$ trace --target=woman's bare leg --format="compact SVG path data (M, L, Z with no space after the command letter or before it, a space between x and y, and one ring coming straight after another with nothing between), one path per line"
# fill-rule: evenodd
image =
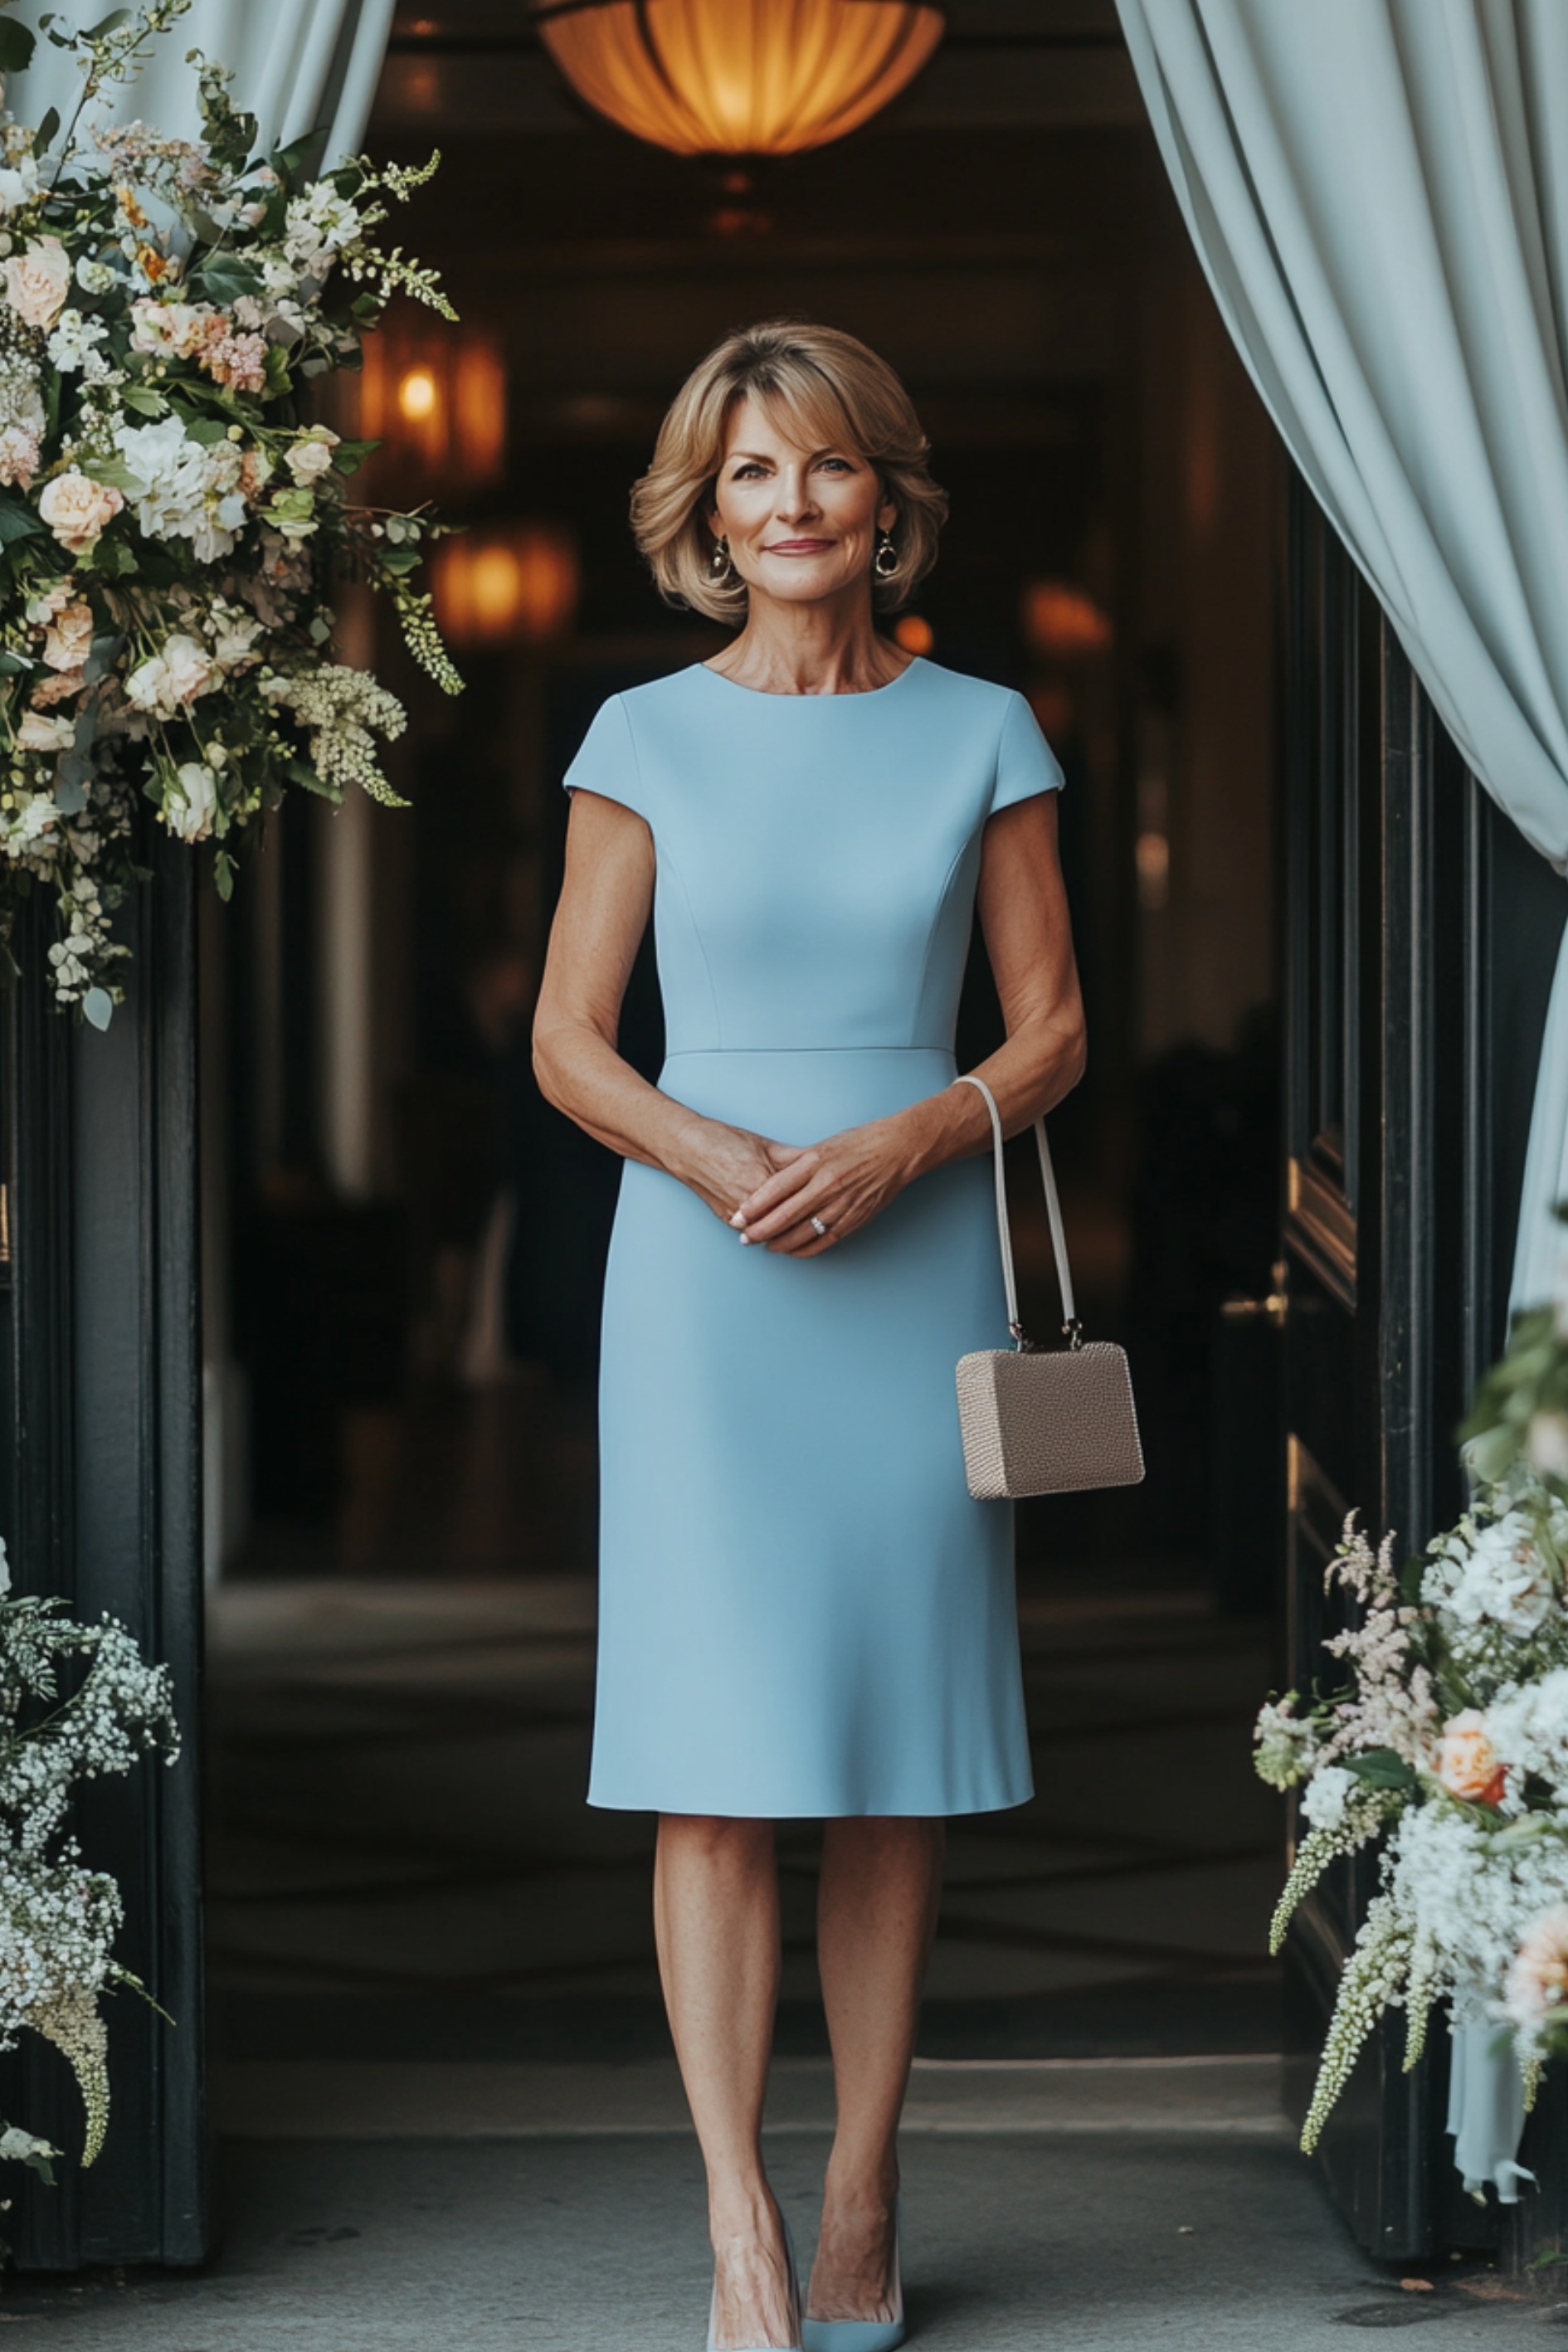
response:
M779 2212L764 2176L760 2131L780 1971L779 1898L773 1827L770 1822L668 1815L660 1817L655 1879L655 1927L661 1974L672 2033L707 2171L716 2294L714 2338L717 2347L786 2347L797 2342Z
M818 1959L835 2070L838 2122L826 2175L821 2234L806 2307L819 2319L887 2320L894 2316L889 2297L894 2202L899 2183L896 2136L913 2051L921 1993L939 1904L946 1832L941 1821L870 1817L836 1819L826 1825L818 1910Z

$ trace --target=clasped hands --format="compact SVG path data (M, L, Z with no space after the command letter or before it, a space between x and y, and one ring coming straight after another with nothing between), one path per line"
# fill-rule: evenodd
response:
M909 1135L891 1117L847 1128L810 1146L793 1146L716 1121L706 1121L689 1181L736 1234L742 1245L763 1245L777 1253L804 1257L818 1255L871 1221L917 1173ZM820 1234L810 1220L816 1215L827 1229Z

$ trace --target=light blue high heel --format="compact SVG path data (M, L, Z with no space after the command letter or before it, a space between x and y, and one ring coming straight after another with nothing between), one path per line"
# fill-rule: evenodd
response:
M900 2258L900 2210L897 2199L894 2207L894 2245L889 2295L895 2315L889 2321L835 2321L813 2319L803 2315L801 2325L802 2352L893 2352L905 2342L906 2331Z
M802 2299L797 2264L792 2234L786 2215L774 2199L784 2242L789 2284L791 2309L795 2323L792 2336L791 2352L802 2352ZM714 2335L717 2288L716 2279L710 2303L707 2339L707 2352L716 2352ZM748 2347L748 2352L772 2352L772 2347Z

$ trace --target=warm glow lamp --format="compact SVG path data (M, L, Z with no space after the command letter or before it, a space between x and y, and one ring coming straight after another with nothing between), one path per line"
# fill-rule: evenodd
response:
M1113 633L1110 618L1088 593L1066 582L1038 579L1026 583L1022 593L1020 619L1025 641L1037 654L1067 660L1103 652L1110 645Z
M522 520L468 530L437 543L432 583L437 621L454 646L468 647L513 644L544 645L564 634L574 616L580 590L579 562L572 535L558 524Z
M480 332L446 328L427 340L403 321L390 322L365 341L359 401L359 430L385 443L418 473L429 476L445 488L479 487L498 478L503 468L506 426L506 373L498 343Z
M544 47L583 100L620 126L648 142L687 155L763 156L798 152L845 136L889 102L925 64L942 36L941 9L914 0L534 0L533 16Z

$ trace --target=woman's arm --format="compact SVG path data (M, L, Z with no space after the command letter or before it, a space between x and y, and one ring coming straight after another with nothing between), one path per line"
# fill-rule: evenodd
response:
M696 1113L644 1079L616 1050L621 1006L652 904L657 863L650 828L639 814L606 795L579 787L571 797L563 885L551 932L532 1031L532 1067L544 1097L616 1152L665 1171L687 1184L726 1221L739 1200L791 1156L793 1150Z
M1007 1029L1006 1043L975 1067L994 1096L1005 1135L1016 1133L1066 1096L1082 1075L1086 1051L1083 1011L1058 848L1057 793L1049 791L1015 803L993 814L984 826L976 906ZM797 1255L813 1255L868 1222L913 1179L946 1162L991 1147L989 1112L976 1088L953 1085L887 1118L844 1130L799 1154L742 1201L734 1219L748 1239ZM816 1212L831 1226L828 1237L818 1237L808 1220Z

